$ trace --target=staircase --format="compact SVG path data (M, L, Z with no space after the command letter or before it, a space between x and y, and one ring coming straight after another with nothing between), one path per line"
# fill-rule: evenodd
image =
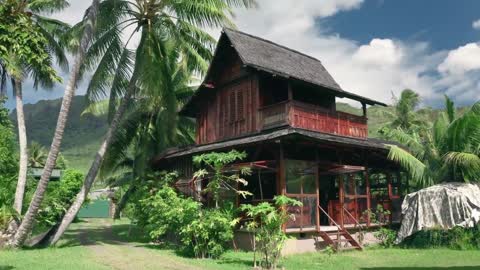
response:
M320 231L318 234L324 241L336 251L352 250L353 249L359 250L363 250L362 246L347 230L343 228L334 221L322 207L318 205L319 209L324 213L335 226L337 230L325 231Z

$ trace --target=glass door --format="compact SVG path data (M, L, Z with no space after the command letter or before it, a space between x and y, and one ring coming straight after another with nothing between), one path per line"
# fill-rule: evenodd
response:
M286 192L287 196L302 202L303 206L299 207L297 206L288 208L288 212L294 215L295 219L291 220L286 224L286 228L291 230L308 231L316 230L317 228L319 218L318 207L318 180L317 182L318 175L316 163L311 161L291 160L285 160Z
M341 205L343 204L343 209L340 209L340 211L344 211L342 215L343 215L343 224L347 225L349 224L364 223L368 223L368 210L369 206L367 188L367 183L365 174L362 170L358 172L339 175L340 184L343 188L341 190Z

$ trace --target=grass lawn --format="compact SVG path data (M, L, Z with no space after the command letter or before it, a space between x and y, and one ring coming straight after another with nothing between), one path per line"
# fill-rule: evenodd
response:
M0 251L0 270L13 269L66 269L70 270L85 269L91 270L102 269L219 269L251 269L252 253L242 252L228 252L219 260L198 260L179 256L174 250L149 245L139 232L130 226L126 221L114 222L102 219L96 219L73 224L58 248L15 251ZM382 269L441 270L480 269L480 251L474 250L462 251L443 249L388 249L372 248L361 252L354 251L330 255L319 253L314 253L288 256L283 260L281 265L286 269L333 269L338 270L365 269L377 270Z

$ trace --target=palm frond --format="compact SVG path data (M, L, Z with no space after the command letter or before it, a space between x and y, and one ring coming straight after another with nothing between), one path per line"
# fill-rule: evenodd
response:
M427 186L433 182L431 178L427 176L427 168L424 163L423 163L414 156L410 154L410 153L399 147L394 145L389 145L390 150L388 155L388 159L393 160L391 161L397 162L404 168L418 185L423 186Z

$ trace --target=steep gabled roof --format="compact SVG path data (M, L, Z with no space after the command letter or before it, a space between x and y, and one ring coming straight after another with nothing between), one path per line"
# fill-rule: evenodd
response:
M228 38L239 55L244 65L277 75L302 81L326 88L334 92L336 96L348 98L372 105L379 104L377 105L388 106L381 102L354 94L343 90L324 67L320 60L297 51L264 39L239 31L226 28L222 31Z
M322 64L320 60L297 51L264 39L246 33L231 29L223 29L219 44L223 41L229 42L240 58L243 65L255 69L283 77L300 81L320 87L325 90L331 92L338 97L349 98L366 104L388 106L381 102L348 92L342 89ZM189 102L185 106L182 110L184 112L189 111L196 99L204 90L203 83ZM207 74L207 79L212 71L212 65ZM217 56L220 44L215 53L214 60Z
M334 90L343 91L319 60L310 56L275 43L246 33L230 29L223 29L225 33L238 53L242 61L245 65L260 69L270 73L274 73L286 77L292 77L303 81L308 82Z

